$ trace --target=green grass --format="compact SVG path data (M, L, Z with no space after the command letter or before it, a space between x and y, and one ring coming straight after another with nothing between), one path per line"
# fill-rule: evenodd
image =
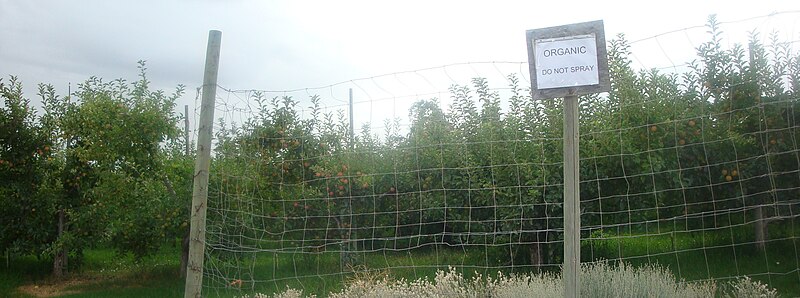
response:
M770 225L770 238L765 251L759 251L752 242L752 226L746 225L719 229L711 232L707 231L690 232L678 231L667 232L660 235L640 235L628 233L616 235L609 233L591 241L585 239L582 248L583 260L597 259L624 260L628 263L637 266L647 264L658 264L667 268L677 277L689 281L713 279L720 281L728 280L745 275L777 289L780 294L788 296L800 296L800 272L797 271L800 265L800 241L794 233L800 229L795 227L794 231L790 225Z
M178 297L183 295L183 280L178 277L179 261L180 254L178 248L174 248L170 245L165 245L158 253L137 263L132 256L119 256L112 249L104 248L90 249L85 251L84 264L80 269L70 273L65 282L59 282L52 279L50 275L52 264L49 260L41 260L28 256L11 258L9 266L5 268L6 258L1 258L3 265L0 271L0 297L34 297L18 291L19 287L25 285L37 285L46 286L56 284L66 284L61 290L78 293L58 296L64 297Z
M357 273L341 273L340 254L332 252L312 254L302 253L286 253L279 255L273 255L269 253L260 253L254 256L243 257L238 263L234 262L227 263L218 260L206 266L213 268L247 268L238 272L219 270L210 274L243 280L242 288L225 286L230 281L214 280L206 280L206 285L212 287L203 291L214 296L230 297L258 293L274 293L283 291L288 287L302 289L307 293L324 297L328 293L341 290L348 280L366 275L377 276L387 275L394 279L415 280L421 278L432 279L438 270L447 271L449 266L454 266L459 274L469 278L478 273L484 276L497 274L497 270L482 268L486 262L485 248L476 247L465 250L449 248L444 249L429 248L410 251L389 251L363 254L359 255L359 264L356 268Z
M752 241L752 227L748 225L694 232L678 231L664 231L660 234L647 235L642 232L614 233L605 233L602 238L582 241L583 262L595 260L622 260L631 265L639 267L649 264L658 264L673 273L679 280L700 281L712 279L722 282L732 281L745 275L777 289L784 296L800 296L800 278L798 254L800 243L794 234L800 227L775 224L770 227L770 239L764 252L758 251ZM206 285L215 283L217 288L210 289L214 295L229 296L258 293L274 293L284 291L287 286L324 297L326 293L341 290L345 281L354 278L354 274L340 273L339 255L335 253L305 254L293 254L287 253L280 256L257 254L253 262L244 261L238 265L220 263L216 268L247 268L238 275L234 272L216 272L220 276L243 279L242 289L226 286L225 281L207 281ZM457 272L469 279L476 271L484 276L494 276L499 269L486 269L479 266L499 266L499 262L487 263L491 254L478 247L465 250L453 248L362 254L362 265L373 275L387 274L395 279L414 280L420 278L432 278L437 270L445 270L451 265L456 267ZM503 268L504 273L509 273L512 268Z
M9 261L4 255L0 260L2 260L2 269L0 269L0 293L14 297L16 288L24 284L34 282L45 280L48 276L51 270L51 264L29 256L13 258ZM20 295L18 297L26 297Z
M800 242L794 233L800 229L786 224L770 225L770 238L765 252L758 251L752 243L751 226L744 226L699 232L664 231L660 234L645 235L641 232L604 232L582 241L583 262L601 259L622 260L631 265L659 264L673 273L677 278L689 281L714 279L724 281L747 275L776 289L784 296L800 296L800 274L798 270ZM205 279L204 295L231 297L247 294L283 292L287 287L302 289L307 293L321 295L341 290L347 281L356 278L389 276L393 279L415 280L421 278L432 279L437 270L447 270L448 266L454 266L459 274L469 279L476 271L483 276L495 276L498 270L481 268L483 266L497 266L503 263L488 261L498 258L497 254L480 247L466 249L430 247L411 251L393 251L360 254L357 273L341 273L339 253L298 253L239 255L238 261L215 261L206 263L206 274L243 280L242 288L228 286L229 280ZM184 282L177 276L179 249L166 244L157 254L136 264L131 256L118 256L113 250L105 248L86 250L84 263L80 270L71 274L81 282L64 288L77 292L63 297L182 297ZM16 290L22 285L54 283L49 277L51 266L50 261L27 257L13 257L6 268L6 258L0 258L0 294L12 297L28 297ZM502 268L506 273L521 268Z

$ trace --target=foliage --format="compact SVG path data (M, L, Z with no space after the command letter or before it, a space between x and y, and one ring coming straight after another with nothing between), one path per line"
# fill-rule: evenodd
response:
M0 97L3 101L3 105L0 109L0 181L4 181L0 186L0 250L9 249L15 253L26 254L44 250L54 238L53 229L41 229L51 222L55 206L52 201L47 200L47 192L58 187L50 182L52 176L48 171L54 155L51 148L52 144L43 132L29 101L22 96L22 84L18 79L12 76L7 84L0 80Z
M439 98L420 98L408 112L409 126L401 128L398 120L388 120L382 133L365 125L357 136L348 135L349 127L343 113L322 113L319 96L311 96L306 116L292 96L269 98L257 91L249 98L258 104L255 115L238 123L218 123L209 187L208 246L215 254L211 261L247 269L258 259L234 252L318 255L341 252L340 268L356 268L363 259L351 252L485 248L484 265L531 269L560 263L562 188L561 100L533 100L519 78L511 75L502 94L483 78L449 86L450 107L443 107ZM656 70L633 70L629 43L622 34L609 42L609 63L612 87L607 94L581 96L581 221L596 252L583 258L596 259L621 251L608 238L656 231L660 233L757 226L766 222L795 217L799 192L797 148L800 58L774 36L770 45L763 45L755 32L747 46L724 47L718 22L711 16L708 25L710 40L701 44L687 74L666 74ZM0 84L3 102L0 119L0 246L17 254L53 257L64 251L78 258L85 249L108 242L121 253L131 253L138 259L156 251L163 241L182 235L187 228L186 218L192 162L180 149L174 104L183 91L180 86L173 95L151 90L142 62L138 81L89 79L72 94L60 98L51 86L39 85L43 108L42 116L35 115L16 77ZM727 245L765 242L757 228L755 235L733 235ZM660 280L656 275L638 275L624 266L619 271L637 278ZM64 218L63 231L58 230L60 215Z
M113 239L112 243L122 252L131 252L138 258L151 253L159 247L169 228L174 228L176 223L173 219L186 203L174 202L180 199L169 194L163 181L166 177L164 165L166 157L162 145L178 137L177 118L174 114L175 101L183 92L182 86L172 95L150 90L144 63L140 62L140 79L129 84L123 80L105 82L97 78L91 78L78 86L78 91L68 98L60 101L56 98L49 99L46 112L59 115L56 128L62 135L55 139L65 153L66 162L62 170L67 191L65 199L59 203L67 212L71 223L67 230L71 233L83 233L85 243L75 243L69 246L93 245L100 241Z
M346 252L481 246L486 248L485 266L523 265L532 268L561 263L560 240L562 192L561 100L532 100L518 78L511 75L505 98L483 78L475 78L468 85L450 85L450 105L446 110L436 98L418 100L409 111L409 127L401 130L397 122L387 121L383 135L375 134L367 124L351 141L343 113L321 114L318 96L312 96L308 114L302 119L298 101L290 97L265 98L263 93L253 92L252 99L259 104L256 115L240 126L224 123L218 137L211 187L214 207L236 212L211 213L211 249L254 252L265 249L285 253L342 252L344 269L353 264ZM612 87L608 94L581 96L581 174L582 226L589 228L582 237L597 238L598 252L613 253L616 248L601 248L605 236L669 230L691 231L713 227L719 229L792 216L798 189L796 147L792 140L799 130L796 120L798 57L774 38L771 46L764 47L755 33L746 51L739 45L724 49L717 22L713 16L708 21L710 40L697 48L698 57L686 74L666 74L656 70L633 70L629 43L622 35L610 41L608 53ZM764 243L757 235L743 242ZM583 256L596 259L604 254Z
M777 291L775 289L771 289L767 286L757 281L752 280L747 275L729 284L728 285L729 289L727 294L723 297L758 297L769 298L778 297Z
M167 190L171 187L170 178L175 179L185 189L189 175L179 158L165 150L177 142L178 131L173 110L175 101L183 92L182 86L172 95L150 90L144 62L140 62L140 79L130 84L121 79L109 82L93 77L78 86L78 90L66 97L59 97L51 85L39 85L43 111L38 117L23 97L21 84L13 77L8 85L2 85L2 94L6 108L2 110L1 130L0 175L11 183L0 186L3 203L0 212L4 231L0 237L0 249L12 249L15 253L54 257L64 252L76 258L71 264L79 264L84 249L109 241L122 253L132 253L137 259L156 251L168 236L173 238L187 228L182 216L188 197L183 189L179 196Z
M563 297L563 283L560 277L548 274L536 275L527 274L519 275L505 275L500 272L497 278L477 276L470 279L465 278L451 267L448 271L438 270L433 281L419 279L411 281L382 278L374 279L369 277L353 280L342 291L330 294L330 297L346 298L351 297L510 297ZM677 281L669 272L657 267L634 268L623 263L618 266L612 266L604 262L582 266L581 297L712 297L716 295L727 297L776 297L776 291L758 282L746 277L718 288L716 283L685 283ZM252 297L317 297L304 295L302 291L290 288L273 296L258 294Z

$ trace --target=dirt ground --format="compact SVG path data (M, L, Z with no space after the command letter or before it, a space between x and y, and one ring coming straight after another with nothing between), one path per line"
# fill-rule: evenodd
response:
M55 281L57 280L44 281L34 284L20 286L17 290L22 293L36 297L54 297L72 294L77 294L82 291L74 289L81 286L89 285L101 282L102 281L95 278L79 277L72 277L63 280Z

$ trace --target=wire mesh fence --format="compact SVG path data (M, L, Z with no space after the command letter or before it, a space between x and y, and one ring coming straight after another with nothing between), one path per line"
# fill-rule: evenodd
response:
M563 254L561 100L532 100L527 61L462 63L351 80L327 86L294 90L229 90L220 85L217 101L214 148L209 189L204 292L214 294L271 293L291 287L322 294L340 289L347 281L364 276L414 279L434 277L437 270L452 267L469 277L476 274L559 272ZM613 91L580 98L581 259L584 264L607 260L635 265L658 264L685 281L722 281L748 276L788 294L800 294L800 259L798 255L800 198L800 155L798 151L800 76L800 57L792 47L798 39L775 32L765 37L754 33L740 44L726 39L738 25L756 31L797 14L788 12L731 22L718 22L712 17L705 26L689 27L630 42L622 36L607 39Z

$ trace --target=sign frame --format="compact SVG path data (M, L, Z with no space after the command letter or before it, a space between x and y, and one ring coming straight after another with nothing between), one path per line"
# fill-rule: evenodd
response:
M594 93L606 92L610 91L610 83L606 44L604 29L604 24L602 20L597 20L588 22L528 30L526 31L529 67L531 82L532 97L536 100L541 99L557 98L568 96L576 96ZM595 39L597 58L598 83L599 84L541 89L537 88L537 69L534 44L536 40L543 40L576 37L586 35L594 35Z

